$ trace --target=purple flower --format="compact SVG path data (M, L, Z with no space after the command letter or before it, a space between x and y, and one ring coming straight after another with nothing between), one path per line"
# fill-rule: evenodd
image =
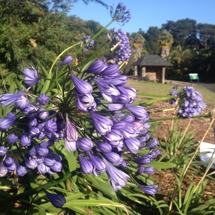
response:
M102 159L98 157L93 155L89 152L88 155L90 159L90 160L95 168L94 175L97 175L97 173L99 174L105 171L106 169L105 163L104 163Z
M77 142L76 143L78 148L83 151L85 152L90 151L93 147L94 146L92 141L87 138L78 138Z
M112 147L109 143L103 142L104 143L100 142L95 143L97 144L97 146L101 152L107 152L107 153L112 151Z
M76 143L75 141L68 141L65 137L64 142L64 144L67 151L69 152L76 151L77 150Z
M104 106L107 107L108 110L111 111L118 111L122 109L123 107L123 105L121 104L108 104Z
M39 135L40 134L40 130L36 127L30 127L29 132L31 137L35 137Z
M111 128L113 124L113 122L109 119L105 117L95 113L91 111L90 114L92 118L93 123L96 130L99 134L104 135L111 130Z
M138 151L141 146L141 144L139 140L135 138L128 138L124 140L125 145L130 152L134 154L137 154Z
M87 70L88 73L98 74L102 72L107 66L102 60L99 59L97 60L91 64L89 68Z
M16 172L18 176L23 176L28 173L27 172L27 171L25 167L21 165L18 164L17 167Z
M24 96L23 95L19 97L15 102L16 109L17 107L19 110L23 110L28 107L30 103L28 99Z
M110 65L101 72L100 75L105 77L106 78L115 78L120 75L119 71L119 67L118 64L113 64L111 65Z
M71 72L71 77L76 89L76 91L80 94L84 94L82 95L88 94L92 94L93 89L91 85L87 82L77 77L72 73Z
M158 192L158 186L156 185L139 185L139 186L144 192L145 193L149 195L153 195L156 194L157 190Z
M86 51L90 49L90 48L94 46L94 40L91 40L84 49ZM90 39L90 37L88 34L85 38L85 42L87 43Z
M84 174L89 174L93 172L93 166L91 162L86 158L84 157L80 154L79 155L79 159L80 165L82 172L86 173Z
M130 179L129 175L128 175L122 171L118 169L110 164L104 159L103 160L106 166L106 170L112 186L115 191L118 191L116 190L120 189L125 186L127 181Z
M109 142L112 146L118 146L121 142L123 140L123 136L120 131L115 129L110 129L112 130L104 135L104 136Z
M52 133L57 131L57 124L55 119L53 118L50 119L46 121L44 126L45 130L46 131Z
M45 165L49 167L53 166L56 161L55 159L47 157L45 157L43 161Z
M61 162L56 161L50 168L52 168L50 169L56 172L61 172L63 167L62 166Z
M66 200L63 195L57 194L53 194L48 192L47 190L43 189L43 190L51 203L54 207L58 208L62 208L62 207L66 202Z
M48 98L50 97L46 96L46 94L40 94L37 99L38 102L42 105L44 105L48 103L50 99Z
M20 145L24 147L32 145L31 144L31 139L27 136L25 132L23 131L22 135L20 139Z
M69 121L68 116L66 117L65 132L65 138L66 138L68 142L73 142L77 141L78 137L78 134L75 128L74 124Z
M139 164L147 164L151 162L152 160L150 156L146 155L143 156L138 158L133 161Z
M106 153L104 152L102 153L105 158L112 163L117 165L121 164L123 160L121 156L118 154L114 152L112 152Z
M48 155L49 151L49 149L45 147L37 146L35 146L35 149L38 156L42 157L46 157Z
M72 56L68 56L64 58L64 59L60 64L60 66L62 66L70 63L72 60L73 59Z
M8 137L8 141L10 144L14 144L18 139L18 135L17 137L16 135L12 133L13 134L9 134Z
M27 68L22 71L22 72L25 76L24 81L24 83L30 87L34 86L35 85L39 82L40 78L38 78L37 70L35 68L31 67L32 68Z
M147 174L153 174L155 171L154 167L145 167L142 165L140 165L138 169L138 174L146 173Z
M96 106L97 106L93 96L90 94L81 95L78 93L76 93L76 104L79 110L83 111L84 112L89 112L87 111L91 110L95 111L96 110Z
M148 114L145 108L141 106L135 106L127 105L126 107L138 120L142 120L144 121L148 120L149 116L148 118Z
M36 159L29 157L31 158L26 158L25 161L26 166L31 169L35 169L37 166L38 165Z
M14 159L11 157L9 156L5 158L4 163L5 166L8 167L14 164Z
M133 103L133 102L136 97L136 90L134 88L127 86L117 86L117 88L121 94L122 95L123 95L129 98L129 103Z
M0 95L0 105L3 106L7 106L13 103L22 96L22 92L18 92L17 94L8 94L10 93Z
M4 146L0 146L0 157L3 156L5 156L6 152L7 154L8 149Z
M8 170L6 166L2 163L0 163L0 177L3 177L7 174Z
M151 148L153 148L159 144L158 140L155 138L153 138L150 143L145 147L150 149Z
M39 163L37 167L38 172L41 174L45 174L49 172L50 170L50 168L43 163Z
M12 126L16 118L11 116L11 118L7 116L6 118L1 118L0 121L0 130L6 130ZM13 115L15 116L14 113Z

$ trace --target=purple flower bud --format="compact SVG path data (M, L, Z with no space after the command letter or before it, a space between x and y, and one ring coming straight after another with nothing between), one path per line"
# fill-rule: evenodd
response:
M35 137L39 135L40 134L40 130L36 127L31 127L29 130L29 132L31 137Z
M112 146L118 146L123 139L123 136L120 131L119 131L115 129L110 129L112 130L104 135L104 136L109 142Z
M77 150L76 143L75 141L68 141L65 137L64 142L64 144L67 151L69 152L76 151Z
M151 156L145 155L143 156L138 158L133 161L139 164L147 164L151 162L153 160L149 157Z
M107 66L102 60L98 59L98 61L97 59L94 63L93 62L87 70L88 73L98 74L102 72Z
M61 172L62 170L62 164L60 162L56 161L51 167L51 171L52 170L56 172Z
M18 176L23 176L28 173L27 172L27 171L25 167L21 165L18 164L17 167L16 172Z
M136 90L134 88L127 86L117 86L117 89L120 91L121 95L124 95L128 96L131 101L130 103L134 103L133 102L136 97Z
M145 108L141 106L135 106L127 105L126 107L138 120L142 120L144 121L148 120L149 117L147 112Z
M13 171L17 169L17 167L15 163L14 162L11 166L7 166L8 171Z
M150 143L145 147L151 149L149 148L153 148L159 144L158 140L156 139L158 138L153 138Z
M3 177L7 174L8 170L6 166L4 164L0 163L0 177Z
M0 130L4 130L2 131L6 130L12 126L15 120L14 116L13 118L11 117L12 118L7 117L5 118L1 118L0 121Z
M107 160L114 164L118 165L122 163L123 159L120 155L114 152L106 153L102 152L104 153L102 153Z
M84 157L80 154L79 155L79 159L80 165L82 172L86 173L84 174L89 174L93 172L93 166L91 162L86 158Z
M77 77L72 73L71 76L73 82L78 93L81 94L85 95L86 94L92 94L93 89L91 85L87 82Z
M23 110L28 107L30 103L28 99L24 96L23 95L19 97L15 102L16 109L17 107L19 110Z
M0 156L5 156L6 152L7 154L8 149L4 146L0 146Z
M112 151L112 146L108 143L104 142L104 143L99 142L95 143L97 144L97 146L101 152L105 152L108 153Z
M113 122L109 119L105 117L95 113L92 111L91 110L90 114L92 118L93 123L96 130L99 134L104 135L108 132L110 132L111 128L113 124Z
M4 165L7 167L12 166L10 165L14 164L14 159L13 158L9 156L10 157L6 157L6 159L4 161Z
M39 82L40 78L38 78L38 75L36 69L35 70L32 66L31 68L27 68L22 71L22 72L25 76L24 81L24 83L30 87L34 86L35 85Z
M28 123L29 126L32 127L37 127L38 123L37 119L35 118L31 118Z
M13 103L22 96L22 92L18 92L17 94L4 94L0 95L0 105L3 106L7 106Z
M57 124L55 119L53 118L50 119L45 122L45 123L44 127L46 132L48 132L53 133L57 131Z
M38 165L36 159L32 158L26 158L25 161L26 166L31 169L35 169L37 166Z
M154 167L145 167L142 165L140 166L139 166L138 170L138 174L146 173L147 174L153 174L155 171Z
M66 199L64 198L65 197L59 194L54 194L50 193L44 189L43 190L46 194L46 195L53 206L57 208L62 208L62 206L66 203Z
M42 174L45 174L49 172L50 168L43 163L39 163L37 167L38 172Z
M126 185L126 183L129 179L130 178L129 175L128 175L122 171L118 169L110 164L104 159L103 160L106 166L107 174L110 180L112 186L115 191L118 191L116 190L120 189Z
M94 146L92 141L87 138L78 138L77 142L76 143L78 148L83 151L85 152L90 151L93 147Z
M93 155L89 152L88 155L90 159L90 160L95 168L96 168L96 172L93 173L96 175L97 175L97 171L99 174L105 171L106 169L105 165L103 161L103 160L98 157Z
M78 137L78 134L75 128L74 124L69 121L68 117L66 117L65 132L65 137L67 140L67 142L73 142L77 141Z
M56 160L51 158L45 157L43 161L45 165L49 167L53 166L56 161Z
M149 185L143 186L145 185L139 185L139 186L145 193L149 195L153 195L157 193L156 192L158 191L158 186L156 185Z
M48 155L49 151L49 149L44 147L38 146L36 146L35 149L38 156L45 157Z
M122 109L123 107L123 105L121 104L108 104L104 106L107 107L108 110L111 111L118 111Z
M134 138L128 138L124 140L125 145L130 152L134 154L136 154L138 151L141 145L140 141L138 139Z
M76 104L79 110L83 111L84 112L89 112L87 111L91 110L95 111L96 110L96 106L97 106L93 96L90 94L81 95L78 93L76 93Z
M46 105L49 101L50 100L48 96L45 95L47 94L40 94L37 99L38 102L42 105Z
M101 72L100 75L108 78L114 78L120 75L119 71L119 67L118 64L112 64L114 65L110 65Z
M72 56L68 56L64 58L64 59L60 64L60 66L62 66L70 63L72 60L73 59Z
M8 141L10 144L14 144L18 139L18 135L17 137L16 135L12 133L13 134L9 134L8 137Z
M48 118L49 117L49 113L47 110L46 112L44 108L39 108L38 112L39 112L37 115L38 118L42 120L44 120Z

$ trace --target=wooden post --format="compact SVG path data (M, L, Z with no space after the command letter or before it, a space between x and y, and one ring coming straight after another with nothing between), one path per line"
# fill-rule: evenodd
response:
M141 77L142 79L145 75L146 67L142 67L142 72L141 76L143 77Z
M134 76L138 76L137 70L137 66L134 66Z
M165 72L166 68L164 67L162 67L162 80L161 81L164 85L165 81Z

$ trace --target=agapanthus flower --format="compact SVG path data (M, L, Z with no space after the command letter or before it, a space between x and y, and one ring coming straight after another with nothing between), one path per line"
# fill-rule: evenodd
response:
M38 78L38 73L36 69L32 67L28 68L27 68L23 70L22 69L22 73L23 73L25 77L24 79L24 83L30 87L31 87L37 84L40 80L39 76Z
M107 160L116 165L118 165L122 163L123 159L120 155L114 152L108 152L110 153L103 152L102 154Z
M25 167L21 165L17 164L17 167L16 172L18 176L23 176L27 174L27 171Z
M145 167L144 165L140 165L138 169L138 174L146 173L147 174L153 174L155 171L154 167L147 166Z
M87 112L91 110L94 111L96 110L96 106L97 106L93 96L90 94L80 95L82 94L76 93L76 104L79 110L83 112Z
M3 106L7 106L13 103L22 96L22 92L17 92L19 93L13 94L8 93L0 95L0 105Z
M125 145L130 152L134 154L137 154L138 151L141 146L141 144L139 140L135 138L128 138L124 140Z
M15 102L16 109L17 107L19 110L23 110L28 107L28 106L30 103L28 99L23 95L19 97Z
M95 169L93 171L94 175L97 175L97 173L100 174L106 170L106 167L104 161L100 158L94 155L89 152L88 153L89 158Z
M158 190L158 186L156 185L139 185L139 186L144 192L145 193L149 195L153 195L156 194Z
M42 105L46 105L49 101L50 100L48 96L45 94L41 94L37 97L37 101Z
M18 136L13 133L11 134L9 134L8 137L8 141L10 144L14 144L18 139Z
M10 156L9 156L5 158L4 163L5 166L8 167L14 164L14 158L13 158Z
M86 72L96 74L100 74L106 67L107 69L107 65L100 59L97 60L90 65Z
M0 156L5 156L8 150L7 147L4 146L0 146Z
M86 173L84 174L88 174L92 173L94 168L92 163L91 162L91 161L84 157L80 154L79 155L79 159L80 165L82 172Z
M77 77L72 73L71 72L71 77L76 89L76 90L78 93L83 95L88 94L92 94L93 89L91 85L92 84L90 84L87 82Z
M90 114L92 118L93 123L96 130L99 134L104 135L111 130L111 126L113 125L113 122L108 118L101 115L94 113L96 112L91 111Z
M4 130L2 131L6 130L12 126L16 118L14 114L12 115L14 116L10 115L9 114L9 118L8 116L5 118L1 118L0 121L0 130Z
M66 200L64 196L59 194L53 194L48 192L47 190L43 189L43 190L45 193L47 197L53 206L57 208L62 208L62 207L66 202Z
M130 179L129 175L128 175L122 171L118 169L110 164L109 163L109 162L104 159L103 160L106 166L106 170L112 186L115 191L118 191L116 190L120 189L125 186L128 180Z
M6 166L2 163L0 163L0 177L3 177L7 174L8 170Z
M56 161L50 168L52 169L50 170L57 172L61 172L63 167L61 162Z
M94 40L91 40L84 49L86 51L93 47L94 45ZM88 35L84 38L86 43L90 40L90 35Z
M60 64L60 66L62 66L70 63L72 60L73 59L72 56L68 56L64 58L64 59Z
M77 143L77 147L81 150L85 152L90 151L93 147L94 146L92 141L89 139L84 137L82 138L78 138L76 142Z
M78 137L78 134L76 129L73 123L69 121L68 116L66 117L65 130L65 140L66 138L68 142L73 142L77 141Z
M68 138L65 138L64 141L64 145L67 151L70 152L78 150L77 149L76 142L74 141L70 141L66 139Z

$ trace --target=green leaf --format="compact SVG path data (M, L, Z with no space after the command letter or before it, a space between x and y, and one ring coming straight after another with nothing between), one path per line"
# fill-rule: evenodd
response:
M153 161L149 164L144 165L146 166L150 166L153 167L157 169L167 169L176 167L176 164L168 162L161 162L157 161Z

